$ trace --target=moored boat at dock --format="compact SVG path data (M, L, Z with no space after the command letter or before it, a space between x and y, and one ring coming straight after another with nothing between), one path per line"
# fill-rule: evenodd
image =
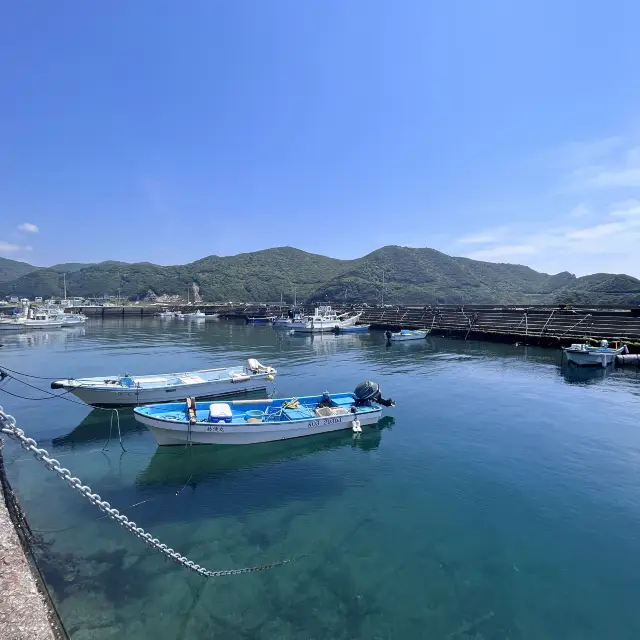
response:
M199 370L190 372L135 376L129 375L57 380L51 384L52 389L65 389L88 404L95 406L133 406L147 403L170 402L182 397L209 398L237 394L264 389L277 373L274 368L266 366L251 357L245 366Z
M384 334L388 340L392 342L401 341L418 340L422 340L426 338L430 331L427 330L416 330L404 329L396 333L388 331Z
M363 313L357 313L353 314L345 313L339 314L331 308L331 306L326 305L316 307L313 316L290 323L289 327L297 332L308 333L317 333L355 326Z
M573 344L562 349L567 358L568 362L580 366L597 366L606 367L611 364L614 364L616 356L628 353L628 349L626 345L618 345L614 348L610 348L607 340L602 340L599 346L595 346L591 345L587 342L583 343Z
M382 399L377 382L363 382L351 393L325 394L295 398L231 401L227 403L197 403L188 397L185 402L145 406L134 409L135 418L150 429L159 445L196 444L252 444L301 437L345 429L350 429L357 433L362 432L362 426L376 424L381 416L383 406L394 406L394 401Z

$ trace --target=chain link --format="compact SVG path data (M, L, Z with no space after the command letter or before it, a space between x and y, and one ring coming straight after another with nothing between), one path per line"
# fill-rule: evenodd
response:
M195 563L160 541L114 508L98 494L92 492L91 488L83 484L79 478L73 476L67 468L61 467L59 461L50 456L47 450L39 447L35 440L26 436L23 430L18 428L14 417L4 412L0 405L0 432L19 442L22 448L31 453L38 460L44 463L47 469L54 472L82 495L91 503L95 505L108 516L130 531L148 545L164 554L171 559L185 567L201 575L211 578L224 576L237 575L265 570L281 566L293 561L297 558L292 558L268 564L237 569L214 571L209 570Z

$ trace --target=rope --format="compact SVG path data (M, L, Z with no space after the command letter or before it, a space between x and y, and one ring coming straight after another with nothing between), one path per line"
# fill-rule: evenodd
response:
M61 466L56 458L51 458L47 450L39 447L34 439L26 437L23 430L18 428L14 417L5 413L0 405L0 432L19 442L23 449L32 453L37 460L42 461L47 469L54 472L87 499L90 503L95 505L108 516L130 531L151 547L159 551L179 564L199 574L210 578L256 572L278 567L292 562L302 556L297 557L257 566L237 569L213 571L195 563L160 541L114 508L98 494L92 492L90 487L82 484L79 478L73 476L69 470Z

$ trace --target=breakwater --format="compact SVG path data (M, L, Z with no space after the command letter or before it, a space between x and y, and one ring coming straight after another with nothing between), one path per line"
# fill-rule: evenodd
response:
M373 329L427 328L435 335L501 342L525 342L533 345L557 347L589 337L594 339L621 340L629 343L632 349L640 350L640 309L549 306L513 306L479 305L457 306L422 306L364 307L361 322L371 324ZM227 306L199 304L198 308L208 313L218 313L221 317L234 318L244 318L254 316L279 315L288 311L290 307L283 305L257 305ZM131 305L127 306L83 307L76 309L91 317L149 317L160 310L158 306ZM297 307L304 312L311 312L312 307ZM194 307L177 307L170 308L186 311Z
M462 307L407 307L366 309L361 320L381 329L418 328L428 328L432 334L478 340L486 340L498 342L520 342L532 345L559 347L587 338L626 342L640 350L640 309L598 309L583 307L566 308L560 307L528 307L466 306Z

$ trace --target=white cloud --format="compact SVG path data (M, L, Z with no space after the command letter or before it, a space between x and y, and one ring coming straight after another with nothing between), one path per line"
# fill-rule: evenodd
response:
M627 218L640 216L640 200L630 199L622 202L613 203L610 207L610 215L614 217L620 217Z
M18 230L23 232L30 233L38 233L39 229L36 225L31 223L26 222L19 225L17 226Z
M505 234L510 230L506 227L498 227L496 228L487 230L474 234L472 234L458 238L456 242L463 244L487 244L499 242L505 238Z
M3 241L0 241L0 253L14 253L26 251L31 251L33 247L26 245L20 245Z
M530 266L549 272L568 270L582 274L600 271L622 271L640 277L640 253L637 248L640 244L640 201L631 199L612 204L603 211L596 212L598 220L590 225L560 227L541 229L530 228L526 231L513 228L505 234L504 240L478 250L464 254L468 257L481 260L507 262L523 262Z
M478 260L491 261L512 261L520 256L533 255L537 253L537 249L534 245L528 244L506 244L504 245L498 245L492 248L476 251L469 254L468 257Z
M575 192L591 190L633 189L640 187L640 148L633 141L619 138L593 142L589 151L589 144L585 142L587 151L565 153L564 157L567 162L563 161L562 166L568 173L565 177L561 192Z
M580 203L575 207L572 210L569 214L570 217L577 218L586 217L590 215L591 211L588 206L584 203Z

